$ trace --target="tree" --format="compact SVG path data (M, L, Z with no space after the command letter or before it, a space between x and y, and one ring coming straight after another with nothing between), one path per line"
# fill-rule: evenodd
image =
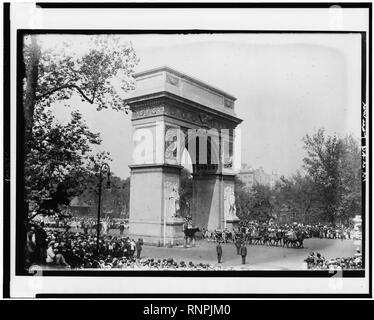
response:
M263 221L263 222L267 221L273 217L275 209L274 204L274 200L273 193L270 187L265 185L255 184L252 188L250 207L251 218L254 220Z
M318 187L322 198L327 222L328 221L334 223L336 219L336 214L339 204L340 183L339 168L339 162L341 157L342 147L341 142L336 135L326 137L325 134L324 129L319 129L316 134L311 136L307 134L304 138L305 148L307 152L308 156L303 159L305 168Z
M319 198L320 196L312 178L308 175L303 175L298 171L297 173L289 178L281 177L280 181L276 185L274 190L276 201L276 206L279 212L283 208L287 208L287 210L292 216L292 221L296 220L303 223L309 223L319 221L321 217L320 215L321 211Z
M268 221L273 215L275 207L274 206L274 196L273 192L270 187L258 184L254 185L250 191L245 186L243 182L241 182L239 178L236 178L235 183L235 194L236 200L237 214L240 219L247 220L251 220Z
M56 123L53 116L50 111L42 111L43 107L37 106L37 112L35 112L33 121L34 125L31 133L30 148L30 152L26 159L25 168L25 179L26 199L30 206L33 212L31 218L38 214L53 214L61 212L61 206L69 204L70 200L81 192L84 186L87 177L97 171L98 164L108 160L108 153L102 153L95 155L92 154L91 146L100 144L101 142L99 134L91 132L83 120L81 114L76 111L72 112L70 121L66 124Z
M347 220L352 214L360 211L361 205L361 185L360 180L361 174L360 159L360 150L357 142L351 135L344 138L339 138L335 135L331 136L326 136L323 129L319 129L313 136L307 135L303 138L308 156L304 158L304 167L314 182L319 193L322 205L324 209L325 220L334 224L339 220Z
M133 78L134 68L138 62L135 52L130 43L121 41L121 37L114 35L100 35L90 36L87 46L88 50L81 55L76 55L69 51L71 43L66 42L60 50L42 48L41 43L44 36L29 35L24 37L24 64L25 68L24 95L24 110L25 144L30 140L34 121L34 113L36 105L47 106L58 100L65 100L71 97L74 93L78 93L83 101L96 105L97 109L111 108L128 112L120 94L133 88L134 84ZM30 147L26 146L26 155Z
M53 124L53 117L46 109L55 102L69 99L74 94L79 94L82 101L95 105L97 109L110 108L127 112L121 94L133 88L134 82L133 78L134 68L138 61L134 50L130 44L122 41L119 36L111 35L103 35L87 36L88 42L83 46L87 51L77 53L71 41L65 42L60 49L48 49L46 45L48 39L41 35L29 35L24 37L24 81L23 100L24 114L25 174L26 200L32 202L33 209L47 213L56 209L70 198L72 186L79 186L77 180L88 170L89 162L93 167L95 162L103 160L102 156L98 158L88 158L91 144L100 144L99 135L90 132L78 113L73 113L71 122L66 126Z
M248 219L251 207L251 196L249 191L246 187L244 183L237 177L235 177L235 202L237 210L237 216L242 219Z
M338 216L341 222L349 223L349 219L357 215L361 215L362 211L361 172L361 150L358 141L351 135L347 135L342 141L342 154L340 163L340 167L342 191L340 205L338 209Z
M106 190L103 186L102 191L102 212L110 214L113 217L120 217L128 218L129 205L130 191L130 178L122 179L112 174L110 178L111 184L110 190ZM86 181L83 192L78 195L80 199L92 206L91 212L95 215L97 214L98 198L98 184L99 178L98 173L94 174L91 174Z

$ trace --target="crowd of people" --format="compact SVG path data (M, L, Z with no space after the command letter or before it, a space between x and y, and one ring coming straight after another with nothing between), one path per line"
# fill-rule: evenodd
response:
M221 241L226 243L230 241L235 242L238 238L248 244L255 244L273 246L281 246L291 248L302 248L303 246L304 239L314 237L332 239L339 239L343 240L352 238L352 229L346 226L336 226L323 224L305 225L300 223L280 224L275 223L272 221L265 222L241 220L236 228L232 231L227 230L227 228L214 230L213 232L203 229L203 237L208 240L215 241Z
M344 257L329 259L327 259L317 252L311 252L305 260L307 264L307 268L311 270L347 270L362 269L362 256L360 250L357 250L356 254L352 257Z
M89 269L119 269L142 270L214 270L213 265L206 263L195 263L191 261L187 262L183 261L177 262L172 258L156 259L148 257L142 257L141 254L143 243L142 239L135 240L128 237L115 236L103 234L100 235L98 251L96 234L90 233L75 232L58 228L50 228L45 226L43 222L31 224L27 233L26 252L26 259L27 267L38 265L54 268Z
M324 224L320 223L311 225L300 223L295 222L293 223L279 224L272 221L265 222L251 221L241 220L239 223L239 228L242 232L249 233L256 231L264 231L269 232L279 231L287 233L291 231L298 230L303 231L306 235L307 239L312 237L316 238L339 239L351 239L352 233L352 227L342 225L338 226L330 224Z
M178 261L171 259L155 259L141 256L143 242L141 238L136 240L123 235L124 223L119 222L120 233L110 234L106 228L101 227L99 241L97 241L97 228L95 219L78 217L68 220L58 221L58 218L45 217L47 218L37 220L29 225L28 229L25 249L26 263L28 267L34 264L39 264L54 267L59 267L77 269L167 269L190 270L213 270L213 266L208 264ZM237 254L241 256L243 265L248 252L245 246L248 242L248 236L252 237L254 230L262 235L267 234L267 239L273 239L269 236L275 231L287 232L301 230L311 237L346 239L350 238L349 228L342 227L338 229L331 226L319 224L315 225L290 224L280 225L271 222L265 223L254 221L241 221L237 229L233 232L221 232L227 237L230 233L237 250ZM362 262L360 254L350 258L340 258L327 260L318 253L312 253L305 261L310 269L329 269L333 268L350 269L358 269L362 267ZM216 239L217 243L217 262L221 263L222 253L221 244L225 238ZM115 225L108 219L103 221L109 225Z
M112 261L122 259L130 260L133 259L140 259L143 243L142 239L135 240L128 237L119 237L101 233L97 247L97 238L95 233L85 233L73 232L69 230L62 230L54 228L45 228L43 221L39 224L35 223L29 226L26 242L26 264L29 266L36 263L54 266L59 266L75 268L101 268L100 261Z
M104 269L119 269L142 270L187 270L191 271L196 270L213 270L216 268L212 265L207 263L194 263L191 261L187 262L183 261L178 262L171 258L156 259L148 257L138 259L128 259L124 258L120 259L114 258L115 259L99 260L99 268Z
M69 229L51 228L45 226L43 221L38 223L30 224L27 234L26 251L26 257L27 267L38 265L54 268L89 269L118 269L151 270L215 270L218 266L209 264L210 263L177 261L172 258L155 259L150 257L142 257L141 254L143 243L142 239L135 240L128 237L115 236L100 233L99 244L97 248L97 238L95 233L74 232ZM242 242L237 248L237 252L242 258L242 263L245 264L245 258L247 254L247 249ZM217 243L217 255L218 263L221 263L222 253L221 243ZM231 268L219 266L218 269L224 269Z
M40 224L42 221L44 225L49 228L58 228L78 230L79 229L83 230L85 234L90 233L95 233L97 230L97 218L94 217L70 216L62 218L57 216L38 216L34 221ZM106 217L100 221L100 229L104 234L108 233L110 229L118 229L122 235L125 229L128 229L128 219L116 218L112 218Z

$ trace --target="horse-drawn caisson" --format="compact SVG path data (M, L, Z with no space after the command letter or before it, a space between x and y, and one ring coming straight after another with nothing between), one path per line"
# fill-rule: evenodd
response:
M218 242L222 242L226 243L230 241L235 241L238 234L235 233L226 229L215 229L214 231L209 234L207 238L213 241Z
M308 237L308 233L301 229L296 229L288 230L277 228L269 228L265 227L261 228L253 228L243 227L233 231L231 231L224 229L216 229L210 234L208 239L218 242L222 242L226 243L230 241L234 242L238 240L238 239L248 244L259 245L276 246L280 246L290 248L303 248L303 243L304 239Z
M286 230L274 228L252 228L254 229L246 228L242 228L246 231L241 230L242 237L246 243L251 244L259 245L276 246L281 246L289 248L303 248L303 242L307 235L303 230Z
M193 245L191 246L195 246L196 237L196 233L201 231L200 230L198 227L196 227L192 226L191 222L189 220L185 220L187 221L183 224L183 230L185 242L185 247L191 244Z
M307 238L307 234L305 231L301 230L295 230L297 231L292 231L288 233L286 233L284 238L283 241L283 246L291 247L296 248L302 248L304 247L303 244L304 239Z
M202 238L210 241L226 243L240 241L250 245L258 245L277 246L291 248L303 248L304 239L309 237L308 232L301 226L296 224L284 227L272 224L272 225L267 224L251 223L246 226L242 226L232 231L225 229L216 229L212 231L209 231L203 228L201 231L198 227L192 225L190 221L186 219L186 222L183 226L183 231L185 235L185 246L190 244L195 245L196 235L198 232L202 234Z

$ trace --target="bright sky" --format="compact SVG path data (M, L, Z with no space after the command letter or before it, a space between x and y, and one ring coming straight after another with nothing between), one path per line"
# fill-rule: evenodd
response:
M361 55L360 36L355 34L234 34L170 35L151 34L147 35L121 35L124 39L132 42L140 61L135 71L141 71L163 65L167 65L233 95L237 98L235 107L237 116L243 119L242 128L242 162L255 167L261 166L269 173L275 168L279 174L289 175L301 168L304 154L302 138L305 134L314 132L321 127L325 127L327 132L342 135L353 133L356 137L360 137L360 121ZM104 143L96 150L109 151L113 159L111 166L114 173L124 178L129 175L128 165L132 162L131 116L111 110L104 110L97 112L95 108L87 103L82 103L78 97L74 97L70 103L83 114L90 128L95 132L100 132ZM73 48L78 52L84 51L86 36L70 35L64 38L74 42ZM57 118L61 120L68 119L70 109L56 104L54 111ZM54 35L48 37L48 45L53 47L61 42L62 36Z

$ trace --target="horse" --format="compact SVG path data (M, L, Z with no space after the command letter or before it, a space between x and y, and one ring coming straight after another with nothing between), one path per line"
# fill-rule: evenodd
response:
M224 234L224 239L226 244L230 239L233 243L234 241L234 233L230 231L226 230L224 230L223 232Z
M270 245L278 245L282 246L282 242L284 238L284 232L283 232L280 230L279 230L274 231L270 233L269 238Z
M283 245L288 247L287 248L291 247L290 246L294 248L303 248L303 242L306 237L305 232L298 230L299 231L295 231L286 234L284 239L283 241Z
M307 233L305 231L299 230L301 231L297 231L296 233L298 245L298 248L304 248L303 243L304 239L307 238Z
M232 231L232 241L235 242L238 240L242 241L245 240L245 233L244 233L239 230L234 231L236 230Z
M203 233L203 239L209 241L213 241L213 232L206 229L205 230Z
M296 233L293 231L289 231L285 233L285 236L283 240L283 246L288 248L293 246L297 239L296 237Z
M274 245L274 241L277 239L276 235L276 231L274 230L268 230L265 240L268 246L270 245Z
M259 244L261 241L261 237L259 231L256 229L252 229L254 230L248 230L248 231L245 236L245 240L250 244Z
M213 231L211 235L212 239L216 242L226 242L225 235L224 231L222 230L217 229Z
M200 232L200 229L197 227L193 228L186 228L183 230L185 237L184 236L186 243L187 243L191 241L194 245L196 239L195 234L198 232Z

